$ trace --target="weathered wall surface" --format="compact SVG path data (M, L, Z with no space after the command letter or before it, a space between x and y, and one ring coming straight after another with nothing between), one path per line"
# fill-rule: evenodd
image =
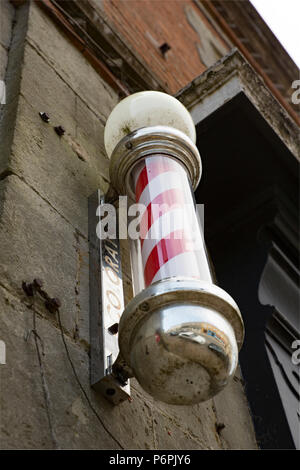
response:
M99 187L104 191L108 188L108 161L104 153L103 130L106 118L118 100L117 95L35 3L17 8L10 46L6 79L8 96L1 123L0 158L0 339L5 340L7 351L6 365L0 365L0 449L18 448L33 449L42 448L101 449L126 448L189 449L256 448L252 425L241 381L238 374L228 388L214 400L192 407L175 407L156 402L142 391L136 382L132 380L132 400L115 408L89 388L89 304L87 222L87 197ZM67 358L56 316L49 313L41 300L31 301L22 290L22 280L30 282L36 277L41 278L47 293L62 300L61 317L66 342L79 377L92 403L109 431L105 430L92 411L75 378ZM52 120L48 124L40 120L39 111L46 111ZM125 273L127 301L130 296L130 279L128 269ZM67 132L60 138L52 128L61 124ZM5 1L8 14L13 15L10 5ZM40 361L37 354L36 343L39 347ZM36 320L35 332L30 333Z
M151 0L132 0L125 5L118 0L105 0L101 3L97 0L91 0L97 11L104 12L132 49L139 57L152 71L158 78L167 92L173 94L183 87L228 52L229 48L222 38L191 0L178 1L174 0L155 2ZM164 56L158 48L166 42L170 48Z
M10 4L8 0L1 0L0 3L0 80L4 82L6 70L8 57L8 52L10 47L12 27L13 27L14 11L14 7ZM1 101L1 94L0 99Z

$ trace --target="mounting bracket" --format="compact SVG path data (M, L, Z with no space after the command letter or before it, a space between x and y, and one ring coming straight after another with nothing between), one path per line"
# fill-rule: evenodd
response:
M89 258L90 332L90 382L92 387L99 392L115 405L130 398L130 387L128 377L119 354L118 337L118 326L121 315L124 309L124 302L120 249L117 226L116 239L99 239L96 232L97 226L101 219L100 214L100 207L106 202L111 202L106 195L101 194L100 190L98 190L88 198Z

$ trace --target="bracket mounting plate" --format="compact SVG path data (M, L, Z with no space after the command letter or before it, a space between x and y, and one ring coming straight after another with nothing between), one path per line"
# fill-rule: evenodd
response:
M118 324L124 308L124 303L120 247L118 236L114 239L100 239L97 234L99 230L101 218L106 200L103 194L98 190L88 198L89 259L90 313L90 378L91 386L102 394L112 403L116 405L130 398L130 389L129 380L125 383L119 379L113 372L113 366L119 354L118 337ZM115 231L118 235L118 226Z

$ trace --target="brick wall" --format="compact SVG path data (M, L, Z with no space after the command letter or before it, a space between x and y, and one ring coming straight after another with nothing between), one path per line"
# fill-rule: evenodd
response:
M17 8L10 44L8 66L6 77L8 97L0 127L0 241L1 251L0 280L0 338L6 342L7 364L0 366L0 449L18 448L109 449L122 447L128 449L189 449L256 448L255 438L239 372L228 388L213 400L191 407L169 406L155 401L132 379L132 400L115 408L89 388L89 306L87 216L87 197L99 187L104 191L108 188L108 160L104 152L103 131L107 116L118 101L117 95L100 77L83 56L34 2ZM30 300L22 290L22 281L31 282L34 277L42 278L47 293L62 300L61 315L65 339L75 368L93 406L109 431L105 430L92 411L75 378L67 358L56 316L48 312L40 299ZM125 262L126 300L130 299L130 274ZM61 138L53 131L55 125L62 125L66 131ZM2 0L8 15L8 24L14 12L6 0ZM39 111L48 112L50 123L42 122ZM226 425L220 432L219 423ZM37 343L41 359L37 356Z
M197 7L189 0L178 1L174 0L161 1L145 0L132 0L128 2L117 0L106 0L102 2L91 0L97 10L105 13L109 19L115 26L129 46L152 71L169 94L174 94L228 52L229 48ZM159 48L164 42L170 46L170 50L163 56Z
M291 102L292 84L298 74L298 68L256 10L249 0L239 1L195 0L88 0L94 8L110 24L137 57L155 76L161 87L169 93L175 94L233 48L237 47L261 77L282 106L286 108L295 121L299 124L299 114L297 106ZM171 47L165 55L161 53L160 48L165 42Z

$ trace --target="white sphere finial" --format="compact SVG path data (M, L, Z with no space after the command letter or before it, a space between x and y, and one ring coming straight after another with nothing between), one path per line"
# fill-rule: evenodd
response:
M105 127L104 136L104 141L107 154L109 158L117 144L123 137L140 128L161 125L175 128L185 133L195 144L196 138L195 126L190 114L180 101L168 94L156 91L142 91L129 96L122 100L113 110L109 116Z

